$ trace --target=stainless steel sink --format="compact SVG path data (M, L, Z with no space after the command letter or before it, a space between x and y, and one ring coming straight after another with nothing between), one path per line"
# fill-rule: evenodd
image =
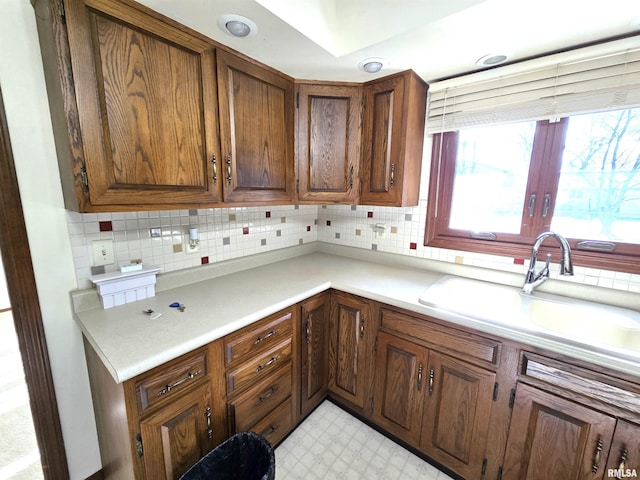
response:
M481 320L505 324L600 347L606 346L640 353L640 312L633 310L544 293L524 294L517 288L467 278L447 276L430 286L419 298L419 302L431 307Z

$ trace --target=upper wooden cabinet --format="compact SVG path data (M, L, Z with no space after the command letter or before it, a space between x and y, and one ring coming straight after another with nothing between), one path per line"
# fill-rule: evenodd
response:
M411 70L402 73L367 83L364 88L363 133L362 138L362 188L360 203L364 204L390 206L414 206L418 204L426 108L427 85Z
M362 85L332 84L299 84L298 89L298 100L296 137L298 176L298 199L305 203L337 203L356 204L359 187Z
M71 140L79 142L81 149L73 167L77 178L81 211L114 210L185 205L211 204L221 200L219 184L214 178L214 163L219 155L215 54L214 46L196 35L167 23L129 4L105 0L64 0L73 91L77 103L78 137Z
M294 119L294 80L225 52L219 51L218 56L218 69L220 113L220 129L222 140L222 157L224 165L224 194L225 202L272 204L292 204L295 189L293 143Z

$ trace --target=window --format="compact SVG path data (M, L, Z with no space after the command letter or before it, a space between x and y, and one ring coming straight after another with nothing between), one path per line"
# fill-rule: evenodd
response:
M545 120L460 129L434 135L430 187L425 245L527 258L534 239L541 231L552 230L570 239L575 264L631 272L640 272L640 107L569 116L554 122Z

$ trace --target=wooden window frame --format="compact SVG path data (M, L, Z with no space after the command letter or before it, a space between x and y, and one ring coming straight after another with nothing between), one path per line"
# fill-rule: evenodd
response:
M470 237L471 231L452 229L448 227L452 198L458 140L458 131L440 133L433 136L432 155L424 246L526 259L530 257L532 244L539 233L549 230L555 206L555 198L558 185L566 132L569 118L563 118L556 122L544 121L537 122L528 180L525 196L527 200L534 193L537 198L534 216L529 220L526 200L523 205L521 234L496 233L495 241ZM572 258L575 266L589 267L631 273L640 273L640 245L617 243L615 252L602 252L578 250L575 244L584 239L576 238L567 238L572 248ZM559 247L552 242L545 242L542 253L552 253L555 261L559 258ZM546 219L542 218L542 199L546 193L552 193L549 213Z

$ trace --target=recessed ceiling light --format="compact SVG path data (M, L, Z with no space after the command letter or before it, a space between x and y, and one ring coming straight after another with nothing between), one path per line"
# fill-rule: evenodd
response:
M367 58L359 63L358 68L368 73L377 73L388 64L388 60L382 58L375 57L371 58Z
M480 58L476 61L476 65L483 67L492 66L497 65L503 63L508 59L507 55L503 54L489 54Z
M254 36L258 30L257 25L251 20L242 16L234 14L225 14L218 18L217 23L219 28L226 33L235 37L244 38Z

